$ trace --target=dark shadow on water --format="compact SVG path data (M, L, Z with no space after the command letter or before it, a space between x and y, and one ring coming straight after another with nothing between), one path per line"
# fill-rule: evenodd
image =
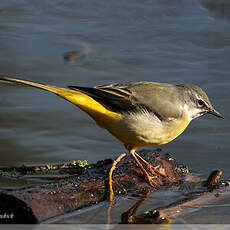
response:
M229 20L230 20L230 1L228 0L202 0L201 3L204 7L208 9L214 16L223 18Z

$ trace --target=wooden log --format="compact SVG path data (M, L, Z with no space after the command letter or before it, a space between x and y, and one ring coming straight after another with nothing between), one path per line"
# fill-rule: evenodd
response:
M89 168L81 175L76 176L63 179L59 179L55 182L42 184L4 192L0 194L0 213L13 214L14 218L0 219L0 223L38 223L60 215L98 203L107 199L108 195L108 173L113 161L111 160L105 160L94 164L93 167ZM140 170L134 161L130 156L126 156L118 165L113 175L113 187L115 196L120 195L126 195L130 190L133 191L141 192L150 187L146 182ZM163 154L159 150L154 152L149 150L144 150L139 152L140 155L154 166L158 166L159 171L166 174L168 178L160 177L156 177L156 185L155 189L160 189L161 186L170 186L177 183L182 183L184 176L188 175L189 172L186 166L180 165L168 154Z

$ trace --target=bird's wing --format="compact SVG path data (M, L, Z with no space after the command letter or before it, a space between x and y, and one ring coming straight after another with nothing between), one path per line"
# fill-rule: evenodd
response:
M103 86L98 86L90 88L90 87L70 86L68 86L70 89L79 91L86 94L113 112L118 112L120 113L130 111L136 109L137 107L132 101L132 94L129 90L117 88L117 85L107 85Z
M141 110L146 110L153 113L161 120L167 120L173 118L177 118L181 116L181 111L177 105L176 101L178 99L176 94L177 92L174 85L167 84L163 83L147 82L132 82L125 84L112 84L100 86L96 86L92 88L75 86L69 86L69 88L82 92L86 94L106 107L112 111L122 113L131 112Z

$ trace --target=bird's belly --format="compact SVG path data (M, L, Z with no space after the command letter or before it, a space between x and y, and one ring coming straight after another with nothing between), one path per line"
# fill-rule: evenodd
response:
M188 116L184 115L182 119L177 119L165 122L160 121L153 117L144 117L144 119L140 119L137 117L130 117L118 120L116 122L112 122L107 126L107 130L114 136L118 139L125 144L128 144L137 147L137 148L147 146L153 146L165 144L171 141L183 132L189 123Z

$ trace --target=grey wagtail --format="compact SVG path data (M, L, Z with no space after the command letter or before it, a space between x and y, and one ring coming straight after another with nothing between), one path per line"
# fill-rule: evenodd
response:
M69 86L70 89L47 85L40 84L23 80L0 76L1 81L18 83L38 88L49 91L69 101L77 106L84 111L95 120L98 125L108 130L114 136L121 141L132 156L142 171L150 185L154 185L153 178L149 173L155 175L160 173L136 153L136 149L146 146L156 146L168 143L174 139L183 132L190 122L192 120L205 114L209 113L221 118L225 118L213 108L207 95L201 88L193 84L181 84L177 85L162 83L142 81L138 82L131 82L124 84L113 84L91 87ZM143 165L139 162L142 161Z

